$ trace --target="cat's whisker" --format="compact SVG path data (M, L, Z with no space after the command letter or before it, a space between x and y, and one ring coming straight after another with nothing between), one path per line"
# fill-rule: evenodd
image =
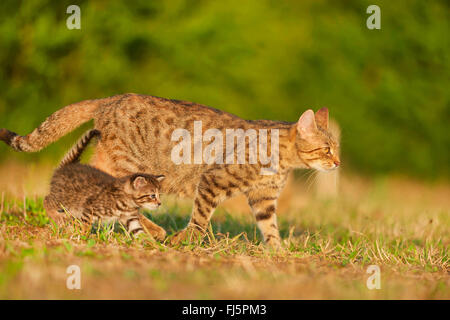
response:
M318 171L312 171L311 175L309 175L309 176L305 184L306 184L307 188L307 192L309 192L311 187L315 182L317 179Z
M306 170L301 174L300 178L303 178L309 174L310 174L311 171L310 170Z
M308 170L307 173L306 177L305 184L307 184L311 178L315 173L315 171L313 170Z

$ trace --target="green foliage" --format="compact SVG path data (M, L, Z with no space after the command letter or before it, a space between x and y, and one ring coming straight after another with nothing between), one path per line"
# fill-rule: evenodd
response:
M0 204L4 211L0 211L0 222L3 222L9 225L16 225L22 223L22 219L31 226L42 227L50 223L50 220L47 215L43 207L43 199L32 199L26 198L25 201L26 202L13 200L15 201Z
M72 2L47 0L18 2L10 0L0 3L0 89L0 125L22 134L28 133L55 110L72 102L130 92L194 101L232 112L244 118L263 118L295 121L306 108L329 107L332 117L338 120L342 128L342 153L345 167L372 173L398 172L421 176L449 176L449 151L450 137L447 126L450 117L449 88L449 72L448 3L444 1L378 1L381 11L381 30L368 30L365 25L368 15L365 11L371 1L235 1L76 1L81 8L81 30L67 30L66 25L66 9ZM39 154L17 155L0 145L0 158L13 157L25 160L52 159L54 163L86 126Z

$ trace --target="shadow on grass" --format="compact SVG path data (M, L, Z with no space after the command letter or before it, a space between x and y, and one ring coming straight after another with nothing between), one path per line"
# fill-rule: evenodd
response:
M236 216L222 210L218 210L211 219L211 223L214 234L228 234L230 238L236 236L244 232L249 240L258 243L262 241L262 236L257 227L256 222L249 218ZM179 212L178 208L172 208L166 212L159 214L153 214L149 212L142 213L148 218L166 230L169 235L181 230L187 226L190 218L189 214ZM288 221L282 220L279 223L280 236L283 238L288 237L290 225Z
M252 217L232 214L223 209L217 209L211 221L214 234L228 234L230 238L236 236L244 232L249 240L258 243L262 241L262 237L257 227L256 223ZM27 197L25 207L22 201L15 201L7 204L7 212L0 212L0 220L9 224L19 225L23 223L23 208L28 213L26 217L26 222L30 225L41 227L50 223L43 207L43 201L41 198L37 199L28 199ZM155 214L154 212L144 211L143 214L148 218L165 229L169 235L181 230L187 226L190 218L190 214L186 214L186 207L173 206L166 207L163 212ZM278 223L281 237L284 238L288 237L290 227L294 226L294 222L278 217ZM114 232L124 233L123 227L117 223L113 226ZM91 233L96 233L104 228L98 229L98 223L93 223ZM298 235L304 232L297 228L293 235ZM110 227L106 226L107 230Z

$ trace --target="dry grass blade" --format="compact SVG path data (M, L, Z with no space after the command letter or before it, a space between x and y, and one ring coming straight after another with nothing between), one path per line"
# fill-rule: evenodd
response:
M448 194L450 188L423 186L404 182L391 185L341 177L342 188L339 199L332 201L318 201L305 190L305 183L310 184L315 179L311 172L306 172L303 184L290 186L291 204L277 213L285 250L275 251L260 242L261 236L255 226L253 217L240 214L224 207L218 209L206 231L204 242L175 246L169 245L170 235L162 244L151 239L132 237L123 225L119 223L122 232L115 232L112 224L99 224L95 233L64 209L69 221L60 227L49 223L41 223L46 217L41 208L42 198L24 198L24 208L18 198L1 192L0 253L0 298L8 299L23 298L78 298L113 299L117 298L154 299L298 299L302 298L359 299L385 298L412 299L449 299L448 252ZM164 210L152 215L152 220L167 230L179 230L187 224L190 208L175 201L164 204ZM83 291L76 296L73 291L60 289L64 284L67 265L80 264L83 276ZM366 290L367 265L378 264L382 271L382 290Z

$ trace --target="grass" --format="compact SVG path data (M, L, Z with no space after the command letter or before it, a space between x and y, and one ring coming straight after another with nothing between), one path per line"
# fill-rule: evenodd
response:
M313 195L313 191L297 181L291 182L280 201L279 224L284 243L284 251L274 251L265 246L243 200L238 198L220 207L214 215L211 228L204 242L200 243L171 246L168 241L159 243L147 238L133 239L119 227L113 225L84 228L74 221L59 228L48 219L42 205L42 195L29 196L12 192L16 187L4 188L0 206L0 299L56 299L97 299L114 298L159 299L351 299L450 299L448 253L449 207L448 192L450 188L447 184L426 185L405 179L381 178L372 181L354 176L343 176L339 198L319 199ZM168 231L169 235L185 226L189 218L190 202L166 196L160 210L145 214ZM80 265L82 277L82 290L66 289L67 267L73 264ZM366 286L368 266L374 264L381 267L381 290L369 290ZM24 169L23 177L29 182L30 172ZM41 176L48 176L44 169Z

